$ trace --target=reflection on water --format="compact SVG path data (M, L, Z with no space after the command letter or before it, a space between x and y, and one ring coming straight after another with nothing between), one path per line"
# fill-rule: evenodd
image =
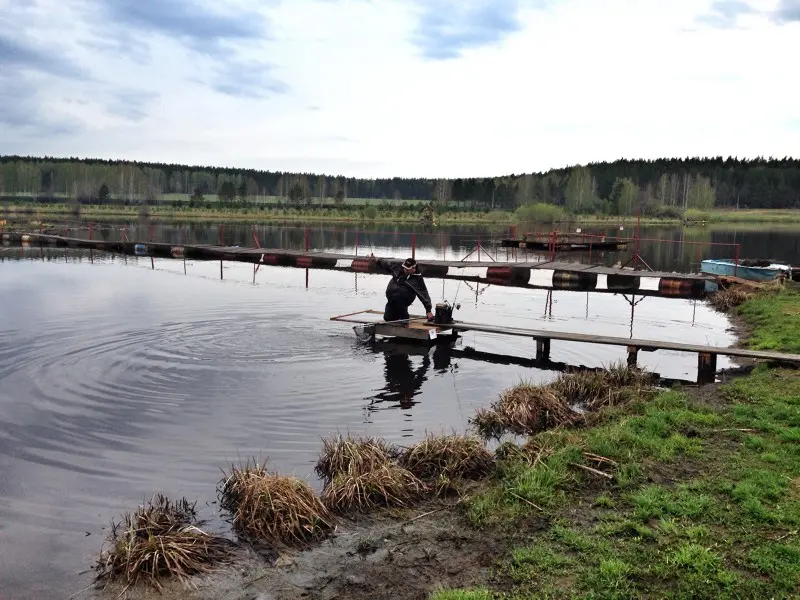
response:
M0 485L0 594L16 598L63 598L86 586L92 553L98 551L109 520L155 491L196 500L214 528L226 528L212 503L220 469L244 457L269 457L271 468L311 478L320 438L338 431L381 436L391 441L418 439L428 431L466 429L470 415L521 379L548 382L556 373L532 367L533 340L467 332L458 348L410 349L358 344L349 326L327 320L333 315L383 307L386 277L312 270L307 291L303 270L261 267L254 282L251 264L225 263L221 282L218 263L186 262L156 260L89 255L73 251L0 248ZM513 323L532 328L726 345L732 342L725 319L703 304L649 297L637 306L633 326L627 300L616 295L557 292L549 300L545 291L480 286L479 294L453 282L430 281L432 299L459 297L458 319L499 325ZM553 361L594 367L625 358L625 349L554 341ZM658 351L641 355L642 364L669 377L694 379L696 356ZM387 249L400 256L410 253L406 245ZM474 359L482 354L498 357L492 362ZM419 247L418 256L436 251ZM22 255L32 260L5 260Z

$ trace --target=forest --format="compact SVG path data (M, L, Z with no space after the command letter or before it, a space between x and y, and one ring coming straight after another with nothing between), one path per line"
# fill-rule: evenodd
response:
M556 205L573 214L629 215L636 212L656 216L676 216L688 209L731 208L767 209L772 208L800 208L800 159L755 158L746 160L728 157L643 160L622 160L567 167L544 172L484 178L437 179L405 178L370 179L325 175L94 159L7 156L0 156L0 200L48 203L119 204L177 204L202 207L217 202L234 204L275 203L300 206L353 204L357 200L375 200L399 207L428 203L452 210L513 210L532 203Z

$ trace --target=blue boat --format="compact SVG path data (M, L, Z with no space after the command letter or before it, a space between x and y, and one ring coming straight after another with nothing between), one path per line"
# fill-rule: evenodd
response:
M741 260L737 263L734 259L715 259L711 260L702 260L701 265L701 273L738 278L753 281L771 281L783 275L790 279L792 275L792 267L786 264L776 263L766 260Z

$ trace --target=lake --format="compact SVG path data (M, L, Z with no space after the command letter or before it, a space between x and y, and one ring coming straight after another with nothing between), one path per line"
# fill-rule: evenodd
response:
M473 360L462 353L360 344L349 325L330 321L330 316L366 309L382 309L387 277L311 270L307 289L303 270L262 266L253 280L253 265L225 262L222 281L217 262L184 262L116 257L72 250L0 248L0 493L0 598L64 598L90 584L92 555L100 550L109 521L157 491L195 501L216 530L227 530L213 502L221 468L249 457L268 458L271 468L303 477L320 487L312 472L322 437L339 432L380 436L405 445L432 431L465 430L476 408L488 405L504 389L525 379L544 383L558 374L520 365ZM432 300L455 299L462 304L455 316L467 321L728 346L734 341L726 319L699 301L638 297L633 318L628 300L618 295L555 292L551 313L546 310L546 291L496 287L428 279ZM417 258L464 257L478 241L491 241L491 230L462 228L415 236ZM553 342L552 359L574 365L601 366L626 357L624 348ZM534 341L468 332L459 346L507 357L533 357ZM411 253L409 230L386 228L358 234L359 251L403 257ZM694 354L640 353L641 364L667 377L693 380L697 369ZM311 248L348 251L356 246L354 229L313 225L308 232ZM255 229L262 246L304 247L306 227L271 225ZM762 233L736 233L736 238L753 253L796 251L798 241ZM660 256L643 244L641 254L655 268L677 268L696 259L689 245L674 244ZM130 238L180 242L185 226L140 224ZM252 245L252 226L223 226L224 242ZM216 243L218 225L185 225L192 242ZM599 257L606 262L625 262L631 253ZM720 356L719 369L731 365Z

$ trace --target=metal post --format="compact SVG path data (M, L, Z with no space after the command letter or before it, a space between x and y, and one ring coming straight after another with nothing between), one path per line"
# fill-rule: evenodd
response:
M412 248L412 258L415 258L416 238L416 233L412 232L411 244Z
M637 226L635 240L635 254L634 258L635 264L634 269L638 269L639 260L640 242L640 232L641 210L641 205L639 209L637 221Z
M738 277L738 267L740 258L740 254L741 244L736 244L735 264L734 271L734 277Z

